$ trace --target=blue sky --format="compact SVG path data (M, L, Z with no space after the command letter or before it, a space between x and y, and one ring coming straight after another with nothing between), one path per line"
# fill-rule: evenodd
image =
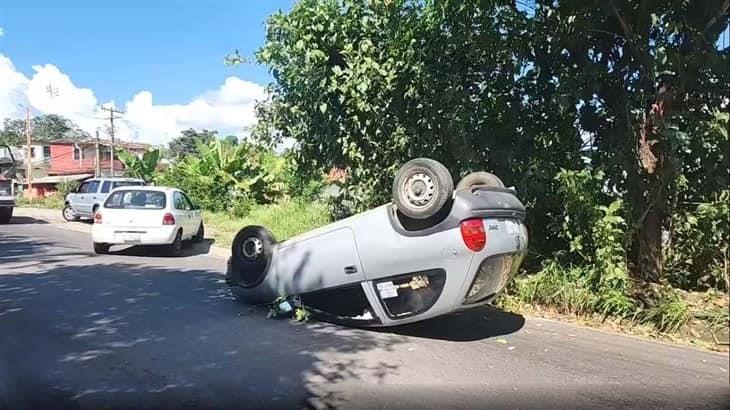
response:
M255 122L254 105L266 97L264 88L271 79L266 67L250 64L230 68L224 64L224 57L237 49L245 56L251 56L264 43L266 18L278 10L289 11L295 0L240 1L130 0L111 2L84 0L67 1L51 0L0 0L0 119L21 117L28 106L33 114L52 113L63 115L91 133L104 128L102 105L112 105L127 112L117 123L117 136L124 139L160 143L166 142L187 128L219 130L222 135L235 134L243 137Z
M216 88L231 74L263 85L270 80L265 67L251 64L236 68L225 67L223 57L237 47L245 54L251 54L263 43L266 17L279 9L289 10L294 0L238 1L133 0L117 1L62 1L54 0L32 1L11 1L0 2L0 24L5 34L0 40L0 52L9 57L21 72L32 74L31 65L50 63L71 76L76 85L93 89L99 100L126 101L141 89L152 91L156 103L167 104L192 99L203 91Z

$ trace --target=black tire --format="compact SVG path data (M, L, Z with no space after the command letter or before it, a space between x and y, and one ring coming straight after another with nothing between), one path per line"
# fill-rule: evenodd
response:
M239 231L234 239L231 249L232 253L231 260L231 276L238 285L247 288L256 286L263 281L268 271L272 258L273 252L273 248L276 242L271 232L264 227L251 225L245 227Z
M201 223L198 230L194 236L193 235L192 241L198 243L203 241L204 239L204 226L202 222Z
M427 219L438 213L451 198L454 186L452 177L447 168L437 161L426 158L417 158L408 162L401 167L395 177L392 189L393 201L399 211L410 218L419 219Z
M168 255L176 257L181 255L182 251L182 230L178 230L174 240L171 244L167 246L167 251Z
M14 207L0 207L0 224L8 224L10 221L12 217Z
M462 178L456 186L456 190L472 188L471 187L475 186L484 186L491 187L504 188L505 186L503 182L495 175L491 173L482 171L480 172L474 172L467 175Z
M95 254L105 254L109 253L110 245L105 243L100 243L94 242L93 245L93 249Z
M67 204L67 205L63 208L62 213L63 218L68 222L72 222L80 220L78 216L75 212L71 206Z

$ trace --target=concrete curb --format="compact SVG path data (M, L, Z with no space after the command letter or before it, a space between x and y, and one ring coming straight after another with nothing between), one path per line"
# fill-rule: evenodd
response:
M14 211L14 217L27 218L31 218L45 222L55 227L66 230L90 234L91 228L91 224L85 221L73 222L68 222L63 219L60 210L52 209L28 207L17 207ZM227 259L230 255L230 249L217 246L211 245L205 256L221 259ZM206 239L215 240L207 236ZM196 244L195 246L200 246Z

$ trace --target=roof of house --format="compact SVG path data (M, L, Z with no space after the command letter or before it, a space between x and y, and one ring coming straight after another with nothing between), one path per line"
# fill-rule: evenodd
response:
M94 174L74 174L72 175L65 175L49 176L34 178L32 179L32 183L37 184L50 184L59 183L63 181L68 181L72 180L74 181L78 181L90 178L94 176Z
M79 140L62 139L49 142L50 144L65 145L70 145L74 144L83 145L94 145L97 141L96 139L90 138L89 139ZM115 141L115 147L129 149L149 149L153 146L150 144L143 143L124 141ZM102 146L111 146L111 140L101 139L97 142Z

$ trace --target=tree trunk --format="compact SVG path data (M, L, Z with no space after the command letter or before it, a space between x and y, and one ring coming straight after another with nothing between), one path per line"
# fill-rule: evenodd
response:
M636 279L640 279L643 283L657 283L662 276L663 264L662 241L662 217L659 211L655 210L649 210L643 222L639 228L636 235L637 251L637 263L635 273Z
M642 284L659 282L663 272L662 229L669 208L667 202L667 190L673 178L669 165L668 155L661 141L661 131L666 110L671 106L672 96L667 85L663 83L658 89L657 96L654 102L647 110L641 124L637 147L639 163L638 172L629 187L635 216L638 225L634 235L629 255L632 265L632 276Z

